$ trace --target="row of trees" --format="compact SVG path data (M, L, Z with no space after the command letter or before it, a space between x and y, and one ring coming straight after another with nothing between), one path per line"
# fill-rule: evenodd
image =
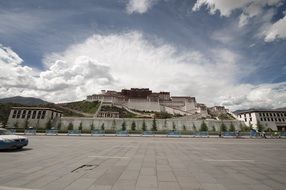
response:
M233 132L235 131L235 127L232 122L228 128L223 122L222 122L220 126L220 130L218 130L224 132L228 131ZM210 130L206 123L203 121L200 126L199 131L211 131L216 132L216 130L215 126L212 126ZM154 118L152 123L151 130L152 131L156 131L158 130L157 125L157 123L155 119ZM148 127L145 121L143 119L143 122L141 128L142 131L147 131L148 129ZM127 125L125 121L123 121L121 125L121 130L123 131L127 130ZM136 131L137 129L137 127L135 122L134 120L131 124L131 131ZM175 131L177 130L177 127L174 121L172 124L172 130ZM74 129L74 125L71 123L69 123L68 128L68 130L72 130ZM112 124L112 130L116 131L116 126L115 119ZM90 130L94 130L95 128L94 124L93 122L90 126ZM103 122L100 127L101 130L105 130L105 125ZM82 123L80 123L78 127L79 131L83 129ZM196 126L193 123L193 131L198 131ZM241 131L246 131L249 129L244 129L243 127L245 126L241 126ZM183 125L183 130L186 131L186 127L187 126ZM167 126L164 122L164 128L168 129L167 128Z

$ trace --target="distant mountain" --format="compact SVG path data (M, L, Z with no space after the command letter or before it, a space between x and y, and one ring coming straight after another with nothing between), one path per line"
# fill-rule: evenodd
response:
M0 103L13 103L32 106L38 105L42 105L49 104L49 102L43 100L38 98L30 97L14 96L16 97L12 97L0 99Z
M237 110L232 113L237 114L238 114L242 112L251 111L255 111L253 110L260 111L265 111L269 110L278 111L286 111L286 107L282 107L284 108L269 109L265 108L253 108L242 110Z
M284 108L278 108L274 110L282 111L286 111L286 107L282 107Z

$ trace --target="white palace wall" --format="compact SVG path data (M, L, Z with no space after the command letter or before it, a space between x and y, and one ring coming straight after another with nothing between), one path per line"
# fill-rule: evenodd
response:
M129 101L125 104L124 105L130 109L133 109L143 111L155 111L160 112L160 106L159 102L152 101L148 101L145 99L129 99Z

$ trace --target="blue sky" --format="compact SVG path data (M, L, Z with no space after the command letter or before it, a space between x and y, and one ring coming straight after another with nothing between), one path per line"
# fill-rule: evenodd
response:
M285 95L286 67L285 55L286 51L286 2L282 0L239 0L235 1L219 0L215 1L205 0L87 0L80 1L74 0L24 0L12 0L10 1L0 1L0 48L1 67L7 71L0 79L2 86L0 93L1 97L16 95L34 96L56 102L84 99L86 95L108 88L118 90L122 88L141 87L149 87L154 90L162 91L167 90L176 95L185 95L196 96L198 100L210 106L216 104L228 106L233 109L255 107L272 107L285 106L286 99ZM8 72L12 72L9 79L5 78Z

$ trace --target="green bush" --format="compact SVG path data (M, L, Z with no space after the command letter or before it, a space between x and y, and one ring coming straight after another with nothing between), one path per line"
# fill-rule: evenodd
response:
M157 126L155 118L153 120L152 127L152 131L157 131Z
M83 129L82 124L82 123L81 121L78 129L81 130Z
M103 131L105 130L105 126L104 123L102 123L101 128L102 132Z
M90 130L93 131L94 129L94 123L92 122L90 126Z
M229 129L230 132L234 132L235 130L235 128L232 122L231 123Z
M142 127L142 131L146 131L147 127L145 121L146 120L143 120Z
M176 131L176 125L174 121L172 124L172 127L173 131Z
M73 124L71 123L69 123L68 126L68 130L73 130L74 128Z
M183 125L183 131L186 131L186 127L187 126Z
M48 130L52 128L52 124L50 118L46 124L46 129L48 129Z
M136 123L133 121L132 120L131 129L133 131L137 130L136 129Z
M122 126L122 131L126 131L126 123L127 122L123 121Z
M264 125L262 125L258 120L257 125L257 130L260 132L264 131L265 128Z
M221 133L222 132L226 132L227 130L227 126L223 123L225 122L222 122L220 128Z
M193 127L193 131L197 131L197 129L195 125L193 123L192 129Z
M216 132L216 130L215 126L212 126L212 132Z
M203 119L203 122L201 124L200 131L208 131L208 126L207 125L204 121Z

